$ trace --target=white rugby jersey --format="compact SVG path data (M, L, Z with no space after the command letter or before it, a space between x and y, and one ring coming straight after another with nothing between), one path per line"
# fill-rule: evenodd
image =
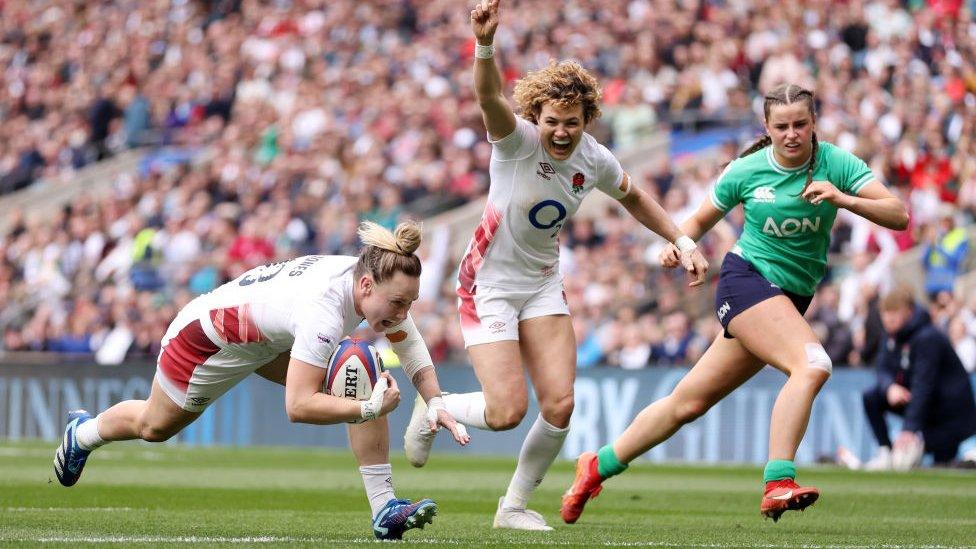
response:
M586 132L569 159L562 161L553 159L542 146L538 126L516 116L516 128L510 135L492 142L493 148L490 164L490 187L485 211L460 265L459 287L469 292L478 285L512 289L533 288L559 274L558 259L559 255L558 234L570 216L576 212L582 199L595 187L617 200L625 194L619 190L624 174L619 162L608 149Z
M292 357L325 369L338 342L356 329L364 319L356 312L353 301L353 273L358 257L311 255L256 267L209 293L197 297L181 312L199 319L206 335L219 346L258 361L269 359L290 349Z

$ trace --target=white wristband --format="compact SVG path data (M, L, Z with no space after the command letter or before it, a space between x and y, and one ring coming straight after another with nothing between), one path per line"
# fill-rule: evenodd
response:
M361 419L353 423L359 423L375 419L380 416L385 391L388 387L388 383L386 377L381 377L373 387L373 392L370 398L360 403L361 415Z
M375 403L370 400L360 402L361 409L361 413L362 421L369 421L375 419L379 410Z
M696 243L689 237L685 235L682 235L674 241L675 246L682 252L689 252L695 250L697 247Z
M439 409L446 409L444 401L442 396L435 396L430 399L427 403L428 409L438 410Z
M494 54L494 48L493 44L486 45L476 44L475 50L474 54L475 58L482 59L489 59L493 58Z

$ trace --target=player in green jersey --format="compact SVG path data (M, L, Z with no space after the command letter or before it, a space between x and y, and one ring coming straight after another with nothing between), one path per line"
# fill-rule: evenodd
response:
M817 337L802 316L824 274L831 228L839 208L847 209L883 227L902 231L909 223L904 204L875 179L863 160L828 143L817 142L813 93L795 85L781 85L764 96L764 125L767 133L728 166L696 213L681 226L682 232L697 241L734 206L742 202L746 221L742 236L723 262L716 294L716 313L725 330L669 395L647 406L612 444L580 456L575 481L563 497L561 516L570 524L578 519L587 500L602 491L602 481L624 471L628 463L674 434L683 425L694 420L768 364L789 376L773 407L770 425L769 460L764 471L765 490L760 509L764 516L777 520L786 510L802 510L820 497L817 489L796 485L794 458L807 426L814 399L832 371L832 364ZM661 262L665 267L677 267L677 251L671 246L662 253Z

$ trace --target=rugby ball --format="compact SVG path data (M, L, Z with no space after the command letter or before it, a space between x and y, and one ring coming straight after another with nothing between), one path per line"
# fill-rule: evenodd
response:
M327 373L322 392L336 396L357 400L368 400L372 394L372 390L384 369L382 361L375 348L365 341L352 339L344 339L338 345L328 363Z

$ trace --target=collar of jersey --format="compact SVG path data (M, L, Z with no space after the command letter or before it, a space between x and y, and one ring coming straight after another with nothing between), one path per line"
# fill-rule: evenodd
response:
M801 165L795 168L788 168L783 166L777 162L773 153L773 146L768 146L765 150L767 160L770 166L776 171L783 174L793 174L805 170L809 164L810 159Z

